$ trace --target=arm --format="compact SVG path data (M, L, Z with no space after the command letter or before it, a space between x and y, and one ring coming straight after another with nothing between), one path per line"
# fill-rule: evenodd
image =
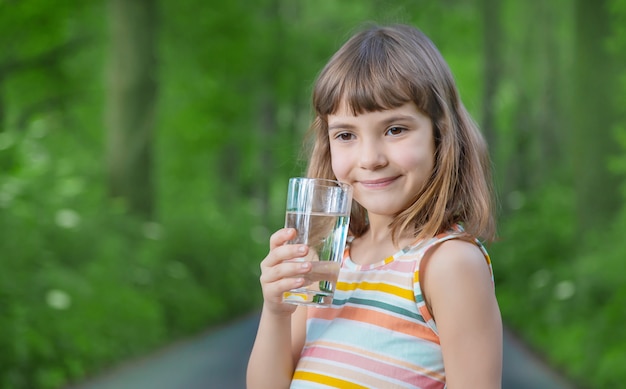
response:
M459 240L451 240L443 243L431 253L426 264L424 278L424 290L439 332L448 389L465 388L481 388L488 389L501 387L502 362L502 323L490 273L483 254L474 244Z
M288 240L293 238L296 230L290 229L281 229L270 238L270 251L261 264L261 274L260 278L264 300L257 336L250 356L247 372L247 389L273 388L288 388L304 342L306 314L306 308L282 303L282 296L285 291L302 286L304 280L298 276L310 271L310 263L304 262L283 262L287 260L305 256L309 247L302 245L284 245Z

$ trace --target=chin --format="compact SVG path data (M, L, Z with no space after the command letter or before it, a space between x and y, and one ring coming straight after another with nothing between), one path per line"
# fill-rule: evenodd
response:
M384 216L393 217L398 214L401 210L399 208L395 207L381 207L380 204L374 204L369 207L360 203L366 210L370 214Z

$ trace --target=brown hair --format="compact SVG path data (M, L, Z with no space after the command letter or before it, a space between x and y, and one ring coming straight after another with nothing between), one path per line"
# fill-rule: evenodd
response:
M314 139L307 172L307 176L336 179L332 170L327 117L338 110L341 102L345 101L354 114L396 108L411 101L432 120L435 143L435 164L430 177L419 193L415 194L410 206L398 214L391 225L394 242L401 231L412 228L417 238L430 238L460 222L469 236L492 240L495 228L492 210L493 203L489 160L486 144L478 128L461 102L451 71L436 47L421 31L407 25L396 25L384 27L373 26L355 34L333 56L318 76L313 93L314 118L309 133ZM367 211L355 201L350 224L351 233L358 237L368 230Z

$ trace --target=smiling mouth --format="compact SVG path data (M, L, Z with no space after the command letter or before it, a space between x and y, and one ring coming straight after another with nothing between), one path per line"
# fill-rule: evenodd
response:
M398 176L393 176L395 177L390 177L374 180L363 180L358 182L365 187L370 188L382 188L387 186L394 182L396 182L394 181L400 177Z

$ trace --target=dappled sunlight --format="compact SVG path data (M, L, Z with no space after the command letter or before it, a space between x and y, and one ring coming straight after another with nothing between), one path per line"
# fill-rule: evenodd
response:
M156 222L147 222L142 224L142 230L143 236L148 239L155 240L159 240L163 238L164 232L162 225Z
M47 291L45 298L47 305L52 308L58 310L65 310L70 308L72 303L71 296L65 291L58 289L52 289Z
M71 209L59 209L55 214L55 222L57 226L68 229L72 229L77 227L81 223L81 218L80 214L76 211Z
M557 283L554 287L554 297L558 300L562 301L570 299L575 295L576 291L576 287L573 281L569 280L565 280Z

